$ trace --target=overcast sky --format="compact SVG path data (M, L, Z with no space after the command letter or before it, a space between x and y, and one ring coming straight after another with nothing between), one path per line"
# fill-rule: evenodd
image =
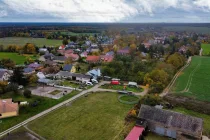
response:
M210 22L210 0L0 0L0 22L136 22L140 23L151 22L170 22L181 23Z

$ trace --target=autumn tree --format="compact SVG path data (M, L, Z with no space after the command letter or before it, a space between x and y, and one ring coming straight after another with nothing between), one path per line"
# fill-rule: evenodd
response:
M8 82L4 81L0 81L0 94L1 94L5 93L7 85L8 85Z
M15 66L15 62L13 60L6 58L4 58L0 60L0 65L4 67L5 68L9 69L13 69Z
M67 45L68 43L68 39L64 38L62 42L64 44L62 45Z
M150 92L153 93L160 93L167 85L169 81L169 75L163 70L156 69L151 72L146 74L144 78L144 82L145 84L149 84L150 86Z
M71 59L70 57L66 59L64 63L65 64L72 64L73 62L72 57Z
M32 54L36 53L36 49L34 45L35 44L28 43L24 45L23 48L23 53L28 54Z
M38 79L37 75L34 74L28 77L29 84L33 84L37 82L38 80Z
M171 64L177 69L181 68L185 63L185 59L184 56L180 55L182 54L176 53L171 55L170 55L167 60L166 62L169 64Z

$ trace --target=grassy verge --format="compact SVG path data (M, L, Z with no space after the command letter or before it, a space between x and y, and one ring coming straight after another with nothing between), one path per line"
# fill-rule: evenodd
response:
M124 119L127 113L132 107L132 105L127 105L119 103L117 99L119 94L115 93L110 93L102 92L100 93L95 93L91 94L86 97L82 97L69 105L59 109L41 118L36 120L29 124L29 128L31 129L46 139L57 140L57 139L82 140L86 139L87 140L113 140L111 139L121 140L120 133L125 126L124 122L125 123Z
M107 89L120 90L124 90L124 85L118 85L104 84L106 85L103 85L99 88ZM138 88L136 87L132 87L126 86L125 90L135 92L143 92L143 89L139 87Z
M69 86L73 88L78 88L80 85L66 80L61 83L65 86Z
M5 95L0 95L0 98L4 99L7 98L11 98L15 101L28 101L29 103L33 103L34 101L38 101L38 105L36 107L28 106L20 107L19 112L19 116L15 117L8 118L2 119L1 127L0 128L0 132L1 132L23 121L43 111L47 109L72 97L77 94L78 94L78 91L72 91L70 94L66 95L63 97L57 100L49 98L42 97L36 96L33 95L32 97L28 99L23 96L19 94L9 93L3 94Z

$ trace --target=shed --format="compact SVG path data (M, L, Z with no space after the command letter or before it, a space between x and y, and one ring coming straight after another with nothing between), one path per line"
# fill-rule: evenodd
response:
M140 140L141 137L143 132L144 132L144 128L140 126L134 126L133 128L125 139L126 140Z

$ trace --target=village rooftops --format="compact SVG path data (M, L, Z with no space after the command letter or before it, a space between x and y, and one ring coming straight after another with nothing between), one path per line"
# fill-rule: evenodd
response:
M187 132L193 134L198 134L198 135L202 133L203 124L203 120L200 118L194 117L171 111L161 109L157 109L157 108L145 105L141 105L140 112L139 110L138 118L153 122L154 123L158 123L165 126L166 127L170 127L178 130Z

